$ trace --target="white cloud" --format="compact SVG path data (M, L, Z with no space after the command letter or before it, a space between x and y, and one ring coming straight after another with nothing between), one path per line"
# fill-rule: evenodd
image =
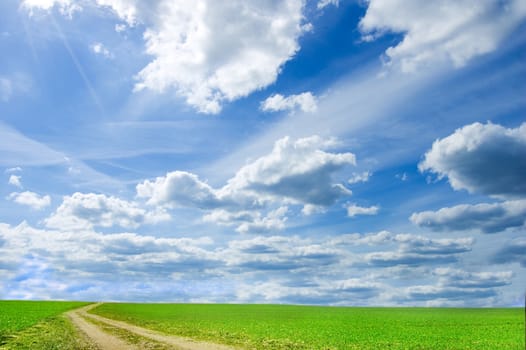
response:
M141 198L146 198L149 205L158 205L166 207L189 207L213 211L204 217L208 222L216 222L223 225L238 225L237 230L241 232L281 229L284 221L283 215L274 216L289 204L302 205L306 214L330 205L340 198L352 193L340 183L335 183L332 179L334 173L346 166L355 164L355 156L351 153L331 153L324 150L334 145L335 140L325 140L314 136L293 141L287 137L277 141L271 153L257 159L238 170L233 178L228 180L226 185L220 188L214 188L201 180L194 174L181 171L174 171L153 180L147 180L137 185L137 195Z
M13 175L11 175L8 181L9 184L15 186L19 188L22 188L21 180L21 176Z
M138 7L141 0L95 0L99 6L112 8L111 9L130 26L134 26L137 22L138 18ZM118 28L116 25L116 31L120 31L117 28L125 29L121 24ZM151 1L149 5L155 5Z
M318 304L341 304L348 305L389 303L391 299L380 296L388 290L402 291L394 297L405 298L409 295L395 276L376 278L375 271L385 275L393 271L392 266L401 266L418 281L422 281L422 271L440 287L458 290L491 289L494 293L501 287L510 285L510 272L459 272L454 265L446 265L434 271L420 267L441 263L451 263L462 253L469 251L474 241L467 239L446 239L434 240L409 234L397 235L386 232L358 236L364 239L360 242L354 241L348 247L345 243L333 241L334 237L258 236L233 240L219 239L215 241L209 237L193 238L171 238L131 233L100 233L88 228L37 229L24 222L16 227L0 223L0 274L6 284L0 284L0 294L4 297L37 296L55 299L80 299L182 301L190 302L200 298L204 301L228 302L243 301L261 302L265 301ZM380 244L395 245L398 256L376 255L355 252L359 249L371 249ZM408 298L407 303L418 302L419 298ZM389 267L384 273L376 267ZM421 299L433 299L431 295Z
M443 208L437 211L426 211L412 214L410 219L414 224L437 231L481 230L486 233L491 233L500 232L510 228L523 227L526 221L526 200L517 200L513 201L506 201L501 203L468 205L466 204Z
M377 206L365 207L361 207L354 204L350 204L352 205L347 206L347 215L350 217L354 217L358 215L375 215L379 212L379 207Z
M169 219L168 215L162 211L154 212L149 212L139 207L136 203L130 202L114 197L101 194L86 193L81 193L77 192L70 196L64 197L63 202L51 216L45 220L46 226L50 228L63 229L90 229L95 226L104 227L108 227L119 226L127 228L135 228L146 223L155 223Z
M305 204L321 205L325 206L333 204L339 197L350 195L350 191L341 184L333 183L331 175L345 166L355 165L356 161L353 153L331 153L323 151L334 144L334 140L325 140L317 136L313 136L293 141L287 137L277 141L271 153L258 159L251 163L241 168L222 190L230 193L242 190L255 193L259 196L268 196L286 199Z
M237 226L236 231L243 234L250 233L257 234L283 230L287 219L286 215L288 208L284 206L271 211L264 215L259 211L254 210L250 211L246 210L242 211L229 211L222 209L213 210L208 214L203 217L203 221L217 223L215 224L226 226Z
M47 195L41 196L36 193L28 191L22 192L14 192L10 194L7 198L19 204L31 207L32 209L39 210L43 209L51 204L51 198Z
M176 206L196 207L202 209L218 208L226 204L219 195L218 191L199 179L197 175L182 171L175 171L166 174L164 177L157 177L155 181L146 180L142 183L137 185L137 195L141 198L148 198L148 204L155 205L162 205L171 207Z
M357 234L359 233L341 235L335 238L332 238L329 242L335 246L342 245L378 245L390 243L395 241L395 235L387 231L380 231L380 232L369 234Z
M299 49L298 38L302 33L302 9L305 3L300 0L290 0L277 2L269 1L232 1L224 2L200 0L192 3L180 3L161 1L155 10L153 22L144 35L146 42L146 52L155 58L137 76L136 90L149 89L162 92L172 88L190 104L203 113L219 113L223 102L235 100L274 83L283 64L292 58Z
M285 207L281 207L273 211L269 212L267 216L262 217L258 214L255 219L254 219L249 222L245 222L240 225L236 230L237 232L242 233L263 233L282 230L285 228L285 222L287 219L286 214L289 208Z
M437 1L401 0L388 1L382 0L367 0L368 6L365 16L361 20L359 25L365 40L372 40L388 32L404 34L402 41L395 46L390 47L386 52L389 62L399 65L403 71L413 71L422 66L430 65L442 62L451 62L457 67L463 66L472 58L495 50L503 40L520 22L526 15L526 3L522 0L492 0L484 1L462 0L441 0Z
M353 184L361 182L367 182L371 176L372 174L371 172L367 171L360 173L352 173L352 175L350 179L348 181L349 184Z
M299 109L304 112L309 112L311 113L317 111L317 100L315 96L310 92L306 92L296 95L291 95L286 97L280 94L275 94L269 97L261 103L261 110L266 111L272 112L281 111L294 111Z
M147 52L154 59L136 75L135 91L146 89L162 92L173 90L201 113L219 113L223 103L244 97L275 82L283 64L291 59L299 49L298 38L311 27L303 23L304 0L266 1L251 0L247 1L237 0L225 2L209 0L199 0L195 2L179 2L168 0L149 1L143 0L97 0L96 5L114 10L116 15L130 26L140 23L146 28L143 35ZM82 2L71 0L25 0L23 4L31 13L34 8L48 10L57 5L62 13L69 15L81 7Z
M71 17L73 13L82 9L82 7L78 4L76 0L22 0L22 7L26 8L32 16L34 14L33 10L36 9L50 11L53 7L57 6L60 12L64 15Z
M432 148L425 155L424 159L419 165L420 171L430 171L438 174L439 178L447 177L453 189L458 190L466 189L471 193L479 193L499 197L522 197L526 195L526 137L526 122L517 128L505 128L499 125L474 123L463 127L455 131L452 135L434 142Z
M317 9L320 9L318 10L325 8L326 6L333 5L337 7L339 6L339 0L319 0L317 4Z
M113 54L101 43L97 42L91 45L90 48L95 54L98 54L103 56L107 58L113 58Z

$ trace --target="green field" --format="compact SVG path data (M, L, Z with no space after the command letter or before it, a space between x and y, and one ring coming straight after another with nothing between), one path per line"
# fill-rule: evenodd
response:
M164 304L128 304L113 303L102 305L92 311L99 315L124 321L167 333L255 349L514 349L521 350L525 349L524 336L524 315L522 309L466 309L426 308L355 308L266 305Z
M29 337L39 338L31 340L42 342L45 336L51 336L53 332L65 332L69 333L73 330L68 323L60 316L63 312L88 304L83 302L29 301L0 301L0 346L16 342L23 338L27 340ZM10 346L7 348L24 348L19 344L16 346ZM36 349L36 345L31 347Z

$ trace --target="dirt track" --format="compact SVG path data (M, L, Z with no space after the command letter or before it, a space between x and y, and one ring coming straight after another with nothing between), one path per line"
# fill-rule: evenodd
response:
M70 311L66 314L72 322L87 338L91 342L101 350L123 350L140 349L135 345L131 344L122 339L104 331L97 325L88 321L90 319L109 326L114 327L144 338L146 342L151 341L158 344L160 343L166 346L165 348L187 350L230 350L234 348L217 344L195 341L186 338L166 335L147 329L133 325L120 321L113 320L96 315L90 314L86 312L100 304L92 304L85 307ZM140 346L144 349L144 343Z

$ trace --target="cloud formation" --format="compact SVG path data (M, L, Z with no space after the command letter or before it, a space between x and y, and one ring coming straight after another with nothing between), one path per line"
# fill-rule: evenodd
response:
M343 184L334 183L332 179L333 174L344 167L356 164L355 155L349 152L341 153L332 153L324 151L334 145L334 140L325 140L317 136L306 137L294 141L287 137L277 141L271 153L258 159L251 163L242 167L233 178L229 180L223 190L229 192L243 190L276 198L288 199L298 203L318 205L332 205L339 197L352 194Z
M19 188L22 188L21 177L20 175L16 175L12 174L13 175L10 175L8 182L9 184Z
M440 264L456 262L459 254L471 251L474 240L471 238L447 239L432 239L421 236L417 236L409 234L403 234L393 235L383 235L383 241L378 239L377 243L389 241L396 242L400 245L397 250L384 251L369 253L364 256L363 260L368 266L382 267L399 266L397 265L414 266Z
M143 224L152 223L168 220L169 216L162 211L148 211L139 207L136 203L130 202L111 196L107 196L102 194L86 193L81 193L77 192L70 196L65 196L62 203L50 217L45 220L46 226L50 228L63 229L90 229L94 227L109 227L118 226L126 228L136 228Z
M201 180L196 174L180 171L174 171L153 180L146 180L136 186L138 198L145 198L148 204L161 206L169 208L186 207L210 211L204 218L210 222L214 221L222 225L237 226L237 232L248 232L252 230L259 232L264 229L282 229L286 218L284 215L289 205L302 205L306 213L310 213L317 208L332 205L342 197L351 195L351 191L342 184L334 181L333 176L346 166L354 165L356 161L353 153L333 153L325 151L334 145L334 140L325 140L317 136L293 140L287 137L277 141L271 152L240 168L232 178L221 188L214 188Z
M395 298L425 301L427 306L443 306L458 302L458 305L462 305L465 300L469 299L473 301L473 304L482 303L482 299L491 300L498 296L498 288L511 284L513 273L510 271L486 272L470 272L458 269L448 267L446 268L438 268L433 271L434 275L439 277L437 283L432 285L416 285L405 288L398 292Z
M447 177L453 189L458 190L464 189L472 193L478 193L503 198L513 198L526 196L526 146L526 122L516 128L507 128L491 123L483 124L475 123L456 130L452 135L435 141L431 149L425 155L423 160L419 165L420 172L429 171L437 174L440 178Z
M45 195L41 196L39 194L29 191L25 191L23 192L14 192L9 195L7 199L11 200L18 204L28 206L36 210L41 210L50 205L51 203L51 199L49 195Z
M69 17L71 17L73 13L82 9L77 0L22 0L22 7L26 8L29 11L30 15L33 15L35 9L41 10L45 10L50 11L55 5L59 9L60 13Z
M296 95L284 96L280 94L275 94L269 97L261 103L261 110L270 112L285 111L291 111L300 110L303 112L315 112L317 109L317 100L315 96L310 92L306 92Z
M77 228L37 229L24 222L16 227L0 223L0 276L10 286L7 290L0 285L0 294L6 298L40 296L40 297L89 299L96 296L100 298L138 301L151 300L161 301L272 302L347 305L390 305L408 302L413 305L436 301L450 293L458 303L461 295L479 298L489 295L496 295L499 289L510 284L511 272L464 272L452 265L459 256L470 251L473 242L470 238L450 239L431 239L411 234L395 234L384 231L376 233L311 238L278 235L245 237L232 240L222 240L205 236L198 238L170 238L132 233L99 233L90 228ZM406 277L389 272L381 276L376 272L401 267L411 274L426 278L430 284L426 286L411 284L402 288L396 286ZM388 252L379 246L392 247L391 251L397 252L399 259L385 259ZM68 281L67 288L58 288L64 280ZM428 270L438 263L442 264L440 269ZM473 299L463 299L469 304L474 303ZM412 264L418 258L422 265ZM383 256L382 264L376 261Z
M223 103L244 97L275 82L283 64L292 58L299 49L298 38L310 27L304 25L303 9L305 4L303 0L267 1L243 1L239 0L224 2L205 0L190 3L161 0L153 2L142 0L97 0L96 5L111 10L129 26L144 25L145 52L154 58L136 76L135 92L146 89L160 92L173 91L201 113L220 113ZM23 6L31 12L34 8L48 10L56 5L63 14L69 15L85 6L80 0L24 0Z
M361 20L359 26L365 40L373 40L387 33L399 33L403 35L403 39L396 45L388 48L385 53L388 59L389 64L395 64L406 72L414 71L421 67L443 62L450 62L457 67L463 66L470 60L476 57L496 50L503 40L526 16L526 4L521 0L493 0L476 2L469 0L443 0L422 3L418 0L398 0L392 1L368 0L366 14Z
M465 204L452 207L442 208L437 211L426 211L412 214L410 220L416 225L429 228L435 231L453 231L472 230L477 229L485 233L494 233L503 231L509 228L523 227L526 221L526 200L516 200L490 204L485 203L473 205L469 205Z

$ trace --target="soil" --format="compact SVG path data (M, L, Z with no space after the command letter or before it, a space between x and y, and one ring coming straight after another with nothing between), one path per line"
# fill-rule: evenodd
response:
M130 343L116 336L103 331L96 323L105 324L144 338L145 342L151 341L165 345L172 349L189 350L232 350L234 348L223 345L203 342L181 337L167 335L124 322L110 319L88 313L89 310L100 304L92 304L84 307L70 311L66 314L72 322L88 340L101 350L127 350L140 349L135 345ZM144 349L144 341L139 348ZM89 322L89 319L95 321L95 323Z

